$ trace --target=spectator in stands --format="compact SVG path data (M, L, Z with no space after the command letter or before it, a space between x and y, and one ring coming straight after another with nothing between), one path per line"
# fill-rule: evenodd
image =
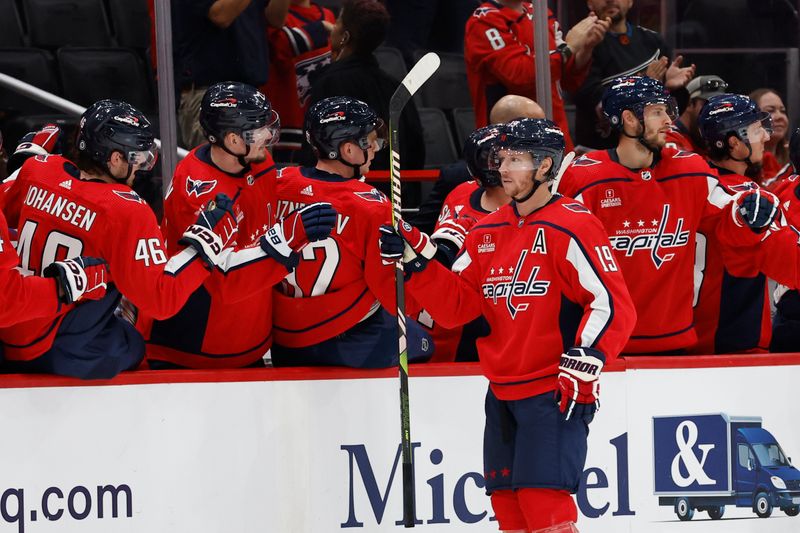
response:
M778 180L792 174L789 155L789 138L788 134L789 128L787 111L782 99L776 90L768 88L760 88L750 93L750 97L755 101L760 110L770 114L772 121L772 132L767 143L762 164L763 168L759 181L760 185L769 186Z
M672 125L672 129L667 135L667 146L671 146L682 150L694 152L704 156L707 154L707 149L700 133L698 123L698 117L701 110L710 97L725 93L728 84L716 75L697 76L688 83L686 88L689 94L688 104L680 116Z
M417 215L410 219L411 223L424 232L429 234L433 232L446 197L459 185L476 178L463 159L442 169L439 177L425 201L421 206ZM492 109L490 115L491 124L503 124L519 118L545 118L545 113L537 103L529 98L517 95L507 95L499 99Z
M305 133L318 157L315 167L290 167L283 169L277 181L278 217L287 209L318 200L329 201L338 214L338 222L329 237L304 249L295 270L274 293L274 333L273 362L275 366L338 365L361 368L377 368L397 366L397 310L394 262L383 262L377 247L380 226L391 221L391 205L381 192L358 179L369 170L375 155L387 143L385 126L374 110L362 102L350 97L331 97L314 104L306 115ZM412 319L407 318L409 361L427 359L434 349L430 337ZM413 308L412 299L407 296L406 307Z
M268 7L268 21L276 18L285 22L277 27L270 26L267 33L270 47L270 70L268 83L262 88L281 118L280 138L273 148L273 158L279 162L294 162L303 140L302 130L305 113L308 107L311 89L310 75L331 63L330 33L336 18L331 11L309 0L271 0Z
M536 69L534 63L532 5L522 0L495 0L481 4L466 24L465 55L468 79L476 117L476 127L486 126L489 121L489 111L502 96L513 93L534 97L536 88ZM609 23L592 14L575 25L562 40L560 26L549 9L549 47L553 109L553 117L566 136L568 152L572 148L567 119L561 94L561 88L571 91L577 90L587 75L594 47L602 41Z
M172 11L175 83L180 95L178 114L178 130L181 144L187 148L197 147L206 140L198 121L200 104L208 86L226 80L234 80L256 86L266 83L269 71L268 43L266 39L265 0L172 0Z
M345 0L331 34L331 43L333 62L316 77L312 77L311 105L331 96L349 96L367 103L386 124L389 119L389 100L401 81L393 79L380 68L373 52L385 39L390 18L385 6L379 0ZM412 100L406 106L401 117L399 129L402 165L408 169L422 169L425 164L425 148L420 119L415 105ZM389 170L389 154L386 150L377 153L371 167L374 170ZM305 161L308 165L313 161L312 150L307 145Z
M646 75L663 83L674 95L694 77L695 66L682 67L683 57L679 56L670 62L672 51L662 36L648 29L629 23L627 16L634 0L587 0L588 8L602 19L610 19L611 25L602 42L594 49L591 69L585 82L575 94L576 112L576 143L591 149L606 149L616 145L616 135L604 117L600 102L604 90L612 80L621 76Z
M385 0L391 19L386 43L400 50L408 64L413 64L413 53L418 50L426 50L464 54L464 32L466 21L480 2L476 0Z

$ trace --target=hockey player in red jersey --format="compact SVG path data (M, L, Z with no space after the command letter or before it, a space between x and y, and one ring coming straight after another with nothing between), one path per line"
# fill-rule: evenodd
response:
M327 204L315 204L293 213L285 212L280 218L276 216L275 167L267 148L276 141L279 131L279 118L264 95L252 86L236 82L221 82L210 87L201 102L200 122L210 142L196 148L178 165L165 201L164 225L167 238L167 248L172 254L180 248L179 237L201 206L216 194L223 193L232 198L239 228L235 254L192 294L185 306L173 317L153 322L151 328L147 317L142 317L138 326L148 340L147 355L150 368L230 368L265 365L272 343L272 287L294 269L298 259L297 253L310 241L328 237L336 215Z
M268 83L261 88L281 117L281 127L280 138L272 151L277 161L295 161L294 155L300 149L303 138L303 120L308 107L311 88L310 78L331 62L330 32L336 17L330 10L308 0L281 0L286 6L287 11L284 25L279 28L269 27L267 31L270 47L270 69Z
M676 113L674 100L659 82L650 78L633 76L615 79L603 95L603 108L610 121L621 133L617 147L606 151L591 152L576 160L565 173L560 190L580 201L603 221L637 310L638 322L624 351L630 354L667 352L680 354L696 344L697 337L693 324L693 283L696 233L705 218L719 216L715 238L732 246L749 246L762 239L758 233L770 225L769 209L758 210L767 199L750 191L733 195L719 184L718 176L698 154L665 148L666 137Z
M449 268L463 245L468 230L484 217L510 202L510 197L505 193L497 173L488 169L488 159L490 151L502 132L502 125L479 128L470 135L465 142L463 157L469 172L473 179L458 186L446 197L431 239L437 244L437 258ZM478 319L465 327L445 328L432 319L424 309L418 316L419 323L431 332L434 342L433 362L456 361L477 361L475 342L476 336L485 335L485 321Z
M695 324L699 340L692 353L764 352L768 350L772 328L767 277L795 289L800 281L800 250L797 230L776 224L763 234L755 246L731 248L717 238L717 227L721 222L719 216L704 219L698 231L695 273L696 300L694 312ZM779 200L769 192L759 190L755 181L761 174L761 164L771 129L770 113L760 111L752 99L744 95L724 94L710 98L699 115L700 130L708 147L709 157L722 185L732 192L757 193L769 199L771 209L777 213Z
M224 198L218 198L220 206L202 214L181 238L190 247L183 253L168 259L163 250L163 240L153 212L130 187L137 171L151 169L158 154L150 124L142 113L124 102L103 99L89 107L80 120L77 142L78 155L76 164L62 157L40 155L27 160L3 197L1 207L11 225L18 230L19 269L25 274L40 274L56 261L82 253L107 259L116 289L100 300L79 306L65 316L30 321L0 330L7 366L17 370L47 372L83 378L108 378L138 365L144 353L144 342L131 325L113 314L122 293L134 304L156 316L166 317L177 311L189 295L209 274L209 267L218 260L228 237L235 229L235 221L223 210Z
M332 97L313 104L307 115L305 125L306 138L319 158L316 167L294 167L283 169L278 179L279 215L318 200L330 202L338 213L337 221L330 237L304 248L298 267L275 292L275 346L273 356L274 365L340 365L364 368L387 367L397 365L397 341L396 302L393 265L384 263L376 246L380 226L391 221L391 205L383 194L359 179L368 169L376 153L385 143L383 122L367 104L351 97ZM412 319L408 319L409 357L412 361L429 357L433 349L430 337Z
M501 530L519 532L539 531L574 532L578 513L570 494L577 490L586 457L588 427L598 406L600 373L605 364L615 359L627 340L635 322L634 308L601 222L581 204L569 198L551 194L545 182L552 179L563 157L564 136L553 122L541 119L523 119L507 124L491 158L512 203L487 216L471 229L452 271L432 260L436 249L427 236L403 222L400 236L389 226L382 228L381 249L386 259L403 259L408 290L438 320L450 328L484 315L492 332L477 341L481 366L490 383L486 399L486 425L484 437L484 463L486 486Z
M465 58L468 78L476 119L476 127L488 125L490 110L501 97L507 94L517 94L535 98L535 68L534 62L532 6L530 2L521 0L489 0L481 4L467 22L465 40ZM563 39L560 27L553 14L548 10L549 43L553 112L554 120L566 134L567 151L572 149L572 142L569 137L567 119L561 92L577 90L587 75L593 47L601 42L609 25L609 21L599 19L593 14L576 24Z

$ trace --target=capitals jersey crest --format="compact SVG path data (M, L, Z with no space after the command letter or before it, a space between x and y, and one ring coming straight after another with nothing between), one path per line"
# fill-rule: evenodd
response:
M367 201L372 202L383 203L387 201L386 195L374 188L372 190L365 192L354 192L355 195Z
M491 300L496 306L499 300L505 300L505 304L511 318L515 319L518 313L528 310L529 302L525 301L533 297L543 296L547 294L551 281L537 279L541 268L535 265L526 275L525 270L525 260L530 250L522 250L515 265L494 267L489 270L489 274L482 286L484 298Z
M186 185L187 195L198 197L211 191L217 186L217 180L212 180L206 181L193 179L187 176Z
M590 158L584 155L573 161L572 166L579 167L583 167L597 165L601 163L601 161Z
M143 199L135 192L133 191L113 190L113 193L119 197L125 200L143 204L145 203Z

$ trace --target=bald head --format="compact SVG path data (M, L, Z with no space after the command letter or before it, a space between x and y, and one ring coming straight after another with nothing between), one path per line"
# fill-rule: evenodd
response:
M520 95L506 95L495 104L490 113L490 124L497 124L506 123L519 118L535 118L542 119L546 118L544 111L534 100Z

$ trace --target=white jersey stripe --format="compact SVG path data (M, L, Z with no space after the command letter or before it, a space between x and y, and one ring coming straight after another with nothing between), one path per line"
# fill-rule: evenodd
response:
M592 347L596 344L600 336L608 327L612 318L610 295L597 274L590 260L585 254L582 248L574 238L570 238L566 258L576 269L581 286L592 294L594 298L591 304L592 311L580 334L581 338L580 345Z

